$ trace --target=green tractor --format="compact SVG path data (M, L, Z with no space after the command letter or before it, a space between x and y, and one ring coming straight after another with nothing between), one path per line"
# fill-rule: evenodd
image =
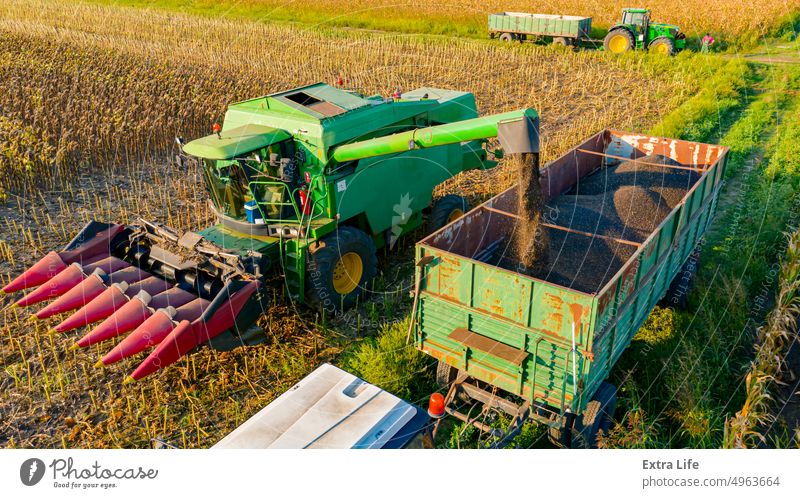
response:
M633 49L640 50L646 49L652 52L665 55L674 55L685 47L685 34L681 32L678 26L668 24L651 22L649 9L633 8L625 8L623 12L622 21L612 26L604 40L604 50L616 54L626 52Z
M101 367L155 347L129 379L137 380L174 362L203 342L221 350L259 341L260 331L254 324L269 306L277 284L290 299L332 313L356 304L377 274L377 251L421 226L427 212L429 230L436 230L468 211L466 199L451 193L433 202L433 188L464 170L493 168L502 152L489 150L486 139L497 137L505 154L538 152L538 116L532 108L478 118L474 95L468 92L423 88L384 99L319 83L233 104L227 111L223 125L212 125L212 134L184 144L179 138L183 160L196 162L203 173L216 223L198 232L181 233L149 220L127 225L91 221L62 251L52 252L2 289L5 294L34 288L14 304L21 307L56 299L34 314L39 319L73 313L52 329L60 334L87 326L95 327L74 345L83 347L126 335L97 365Z

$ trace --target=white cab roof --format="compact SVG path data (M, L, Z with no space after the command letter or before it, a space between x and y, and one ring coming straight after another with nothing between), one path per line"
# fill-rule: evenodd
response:
M380 448L416 415L416 408L403 400L355 376L329 364L323 364L212 447L214 448Z

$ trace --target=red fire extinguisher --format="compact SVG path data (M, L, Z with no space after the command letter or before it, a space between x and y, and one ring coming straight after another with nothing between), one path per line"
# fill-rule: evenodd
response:
M312 211L312 205L308 197L308 190L304 188L299 191L300 202L303 215L311 215Z

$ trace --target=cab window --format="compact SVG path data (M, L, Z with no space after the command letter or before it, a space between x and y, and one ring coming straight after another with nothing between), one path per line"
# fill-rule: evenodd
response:
M641 13L625 13L625 15L623 23L626 24L643 25L645 18L645 14Z

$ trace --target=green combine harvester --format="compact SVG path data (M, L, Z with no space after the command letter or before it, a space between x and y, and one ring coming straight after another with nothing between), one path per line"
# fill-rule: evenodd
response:
M681 32L679 26L668 24L651 22L650 10L641 8L625 8L623 12L622 21L611 27L603 42L604 50L613 53L621 53L633 50L641 50L646 49L651 52L666 55L674 55L685 48L685 34Z
M97 365L103 366L156 347L127 380L136 380L172 363L203 342L221 349L257 342L263 335L255 325L273 295L266 284L282 274L287 296L330 313L354 305L377 273L377 251L421 226L426 210L431 231L438 229L468 211L465 199L449 194L432 204L433 188L464 170L492 168L501 154L487 150L487 139L498 137L506 154L538 152L538 116L532 108L478 118L474 96L466 92L425 88L387 98L365 95L319 83L233 104L228 108L223 126L213 125L211 135L181 145L183 160L199 162L218 223L198 232L181 233L144 219L132 226L91 222L61 252L52 252L2 289L7 293L36 288L14 303L21 307L55 299L34 315L39 319L68 314L53 330L63 332L98 324L74 345L81 348L127 334Z

